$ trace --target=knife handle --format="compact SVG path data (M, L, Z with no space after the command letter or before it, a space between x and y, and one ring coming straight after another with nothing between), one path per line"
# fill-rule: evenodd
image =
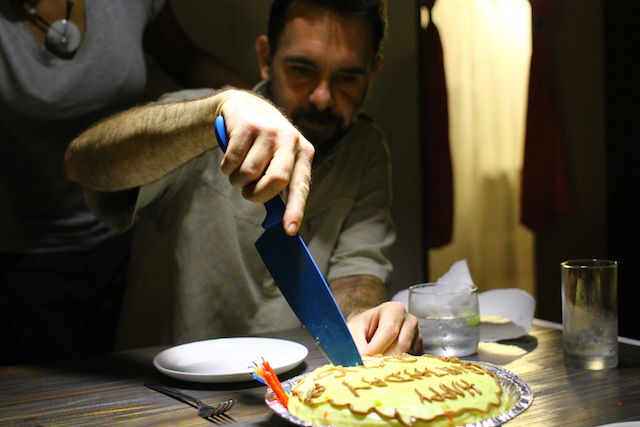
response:
M284 213L286 207L282 198L279 194L275 196L264 204L267 212L267 215L261 226L265 229L279 222L282 222ZM224 119L222 115L215 118L215 125L216 137L223 152L226 152L228 145L228 139Z
M224 119L222 115L221 115L215 118L214 126L215 124L216 137L218 141L219 145L225 154L228 146L228 139Z

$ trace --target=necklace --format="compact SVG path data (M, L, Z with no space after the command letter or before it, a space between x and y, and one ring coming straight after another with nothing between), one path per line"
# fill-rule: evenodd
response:
M46 35L46 44L49 49L58 54L67 54L75 52L78 48L82 40L82 36L78 26L69 20L75 0L66 0L67 7L66 18L50 23L41 16L33 5L26 1L22 1L22 5L27 14L34 19L43 24L48 28Z

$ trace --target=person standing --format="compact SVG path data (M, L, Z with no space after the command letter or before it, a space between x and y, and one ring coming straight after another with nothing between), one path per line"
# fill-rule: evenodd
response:
M65 150L72 139L99 120L140 103L146 86L145 52L186 87L246 85L242 78L222 62L193 45L177 23L166 0L75 0L9 0L0 2L0 325L0 365L38 361L111 350L129 256L131 233L120 235L102 224L85 205L81 188L64 177L61 166Z

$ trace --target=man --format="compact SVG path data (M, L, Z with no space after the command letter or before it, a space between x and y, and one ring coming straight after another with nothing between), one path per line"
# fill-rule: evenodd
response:
M416 318L406 313L401 304L389 302L384 284L392 270L386 251L395 238L389 214L390 194L388 151L382 135L367 119L357 117L381 63L379 51L385 32L384 6L377 2L294 0L275 0L271 8L268 36L261 36L255 43L264 82L256 89L283 110L315 147L314 182L307 200L309 161L303 138L283 143L265 115L252 118L240 100L256 106L248 94L230 90L216 94L206 90L170 94L158 105L138 109L101 124L80 137L69 148L66 165L67 175L87 188L104 192L88 194L88 201L103 218L121 230L132 224L134 213L141 212L133 248L148 246L133 256L128 289L122 317L121 343L126 346L182 341L287 328L298 324L252 245L262 233L263 207L244 201L221 180L218 163L247 200L262 203L289 184L284 226L291 235L299 230L331 288L362 354L420 351L421 343ZM209 149L215 145L211 124L219 111L225 116L230 145L226 155ZM306 203L306 221L301 222Z

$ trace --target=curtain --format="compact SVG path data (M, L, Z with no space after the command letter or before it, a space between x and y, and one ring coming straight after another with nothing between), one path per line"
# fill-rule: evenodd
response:
M565 173L563 151L559 124L556 117L552 97L551 76L543 24L545 18L553 7L555 0L530 0L533 19L532 45L533 51L531 62L523 173L522 171L521 222L535 232L544 232L549 230L555 218L571 211L568 183Z
M444 247L429 251L430 280L434 280L446 272L455 261L467 259L473 279L480 290L518 287L534 294L534 235L519 222L519 201L524 141L528 82L531 53L531 10L528 0L437 0L431 15L439 30L443 48L449 106L450 139L454 181L454 203L455 211L452 242Z
M420 0L421 14L421 23L419 33L420 110L421 123L420 130L421 164L424 198L423 211L426 215L423 240L426 244L426 250L443 246L452 240L453 226L453 175L449 142L449 126L447 92L441 42L438 30L429 15L436 0Z

